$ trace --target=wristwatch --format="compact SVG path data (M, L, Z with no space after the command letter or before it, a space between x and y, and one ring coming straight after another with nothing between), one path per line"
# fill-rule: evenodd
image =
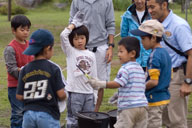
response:
M115 44L113 43L108 43L109 48L111 45L113 49L115 46Z
M192 79L190 78L185 78L184 82L189 85L191 85L192 83Z

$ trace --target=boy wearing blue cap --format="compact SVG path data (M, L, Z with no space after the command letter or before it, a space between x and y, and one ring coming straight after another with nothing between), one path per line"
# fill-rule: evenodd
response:
M61 70L59 66L48 60L52 57L53 53L54 38L52 34L47 30L43 29L39 29L32 33L29 43L29 47L22 53L28 55L35 55L35 60L26 65L21 71L19 76L17 92L16 97L19 100L24 100L24 111L23 124L23 128L60 128L60 114L58 104L58 100L65 100L66 96L64 89L65 85Z
M132 34L137 36L141 36L142 42L143 45L146 50L151 49L152 49L152 51L149 58L147 62L147 70L148 74L146 82L146 90L145 94L148 100L148 124L147 128L161 128L162 126L162 115L163 111L167 105L170 101L170 94L168 89L170 81L171 81L171 59L167 51L161 46L160 42L164 33L164 28L162 24L156 20L148 20L143 23L138 29L134 30L131 31Z

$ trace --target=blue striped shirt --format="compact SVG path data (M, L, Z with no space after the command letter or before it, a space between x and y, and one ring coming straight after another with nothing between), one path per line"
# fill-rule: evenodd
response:
M145 75L143 70L139 63L135 62L128 62L121 67L114 81L115 81L121 85L121 86L118 90L118 110L123 110L123 109L139 107L147 106L148 103L146 98L145 95L145 87L146 89L145 82Z

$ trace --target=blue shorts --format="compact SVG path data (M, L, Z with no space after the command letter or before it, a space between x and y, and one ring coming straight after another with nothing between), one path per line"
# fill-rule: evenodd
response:
M33 111L29 110L25 112L23 118L23 128L60 128L60 121L55 119L49 114L45 112Z

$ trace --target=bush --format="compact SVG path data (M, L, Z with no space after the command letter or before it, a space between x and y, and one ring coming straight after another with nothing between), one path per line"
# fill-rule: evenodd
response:
M42 0L43 3L46 3L53 2L53 0Z
M12 6L11 13L12 15L19 14L25 14L28 10L20 6ZM8 6L4 6L0 8L0 14L4 15L8 15Z
M60 3L71 3L73 1L71 0L59 0Z
M120 11L125 11L132 3L132 1L130 0L113 0L114 9Z
M132 0L113 0L114 9L120 11L124 11L132 4ZM69 4L73 1L71 0L59 0L60 3L67 3Z
M1 7L0 8L0 14L5 15L7 15L8 11L7 6L3 6Z
M12 13L13 15L18 14L25 14L28 10L20 6L16 6L12 9Z

